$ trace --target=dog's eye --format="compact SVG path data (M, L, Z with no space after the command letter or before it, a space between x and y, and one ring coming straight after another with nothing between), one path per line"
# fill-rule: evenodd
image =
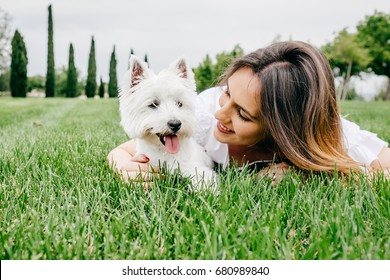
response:
M160 104L159 100L154 100L150 105L149 103L148 107L154 109L158 108L158 107Z
M176 104L179 108L183 106L183 104L181 102L177 101Z

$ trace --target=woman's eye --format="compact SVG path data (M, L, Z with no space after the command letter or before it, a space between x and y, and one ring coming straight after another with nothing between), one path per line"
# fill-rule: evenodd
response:
M246 121L250 121L250 119L246 117L242 114L240 109L237 110L238 115L242 120Z
M150 104L149 103L148 107L154 109L158 108L158 107L160 104L161 103L157 100L155 100Z
M177 101L176 104L180 109L183 105L180 101Z

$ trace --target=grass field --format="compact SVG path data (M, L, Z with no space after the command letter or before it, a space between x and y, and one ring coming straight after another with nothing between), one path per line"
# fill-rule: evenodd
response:
M306 179L291 173L273 188L267 179L253 179L245 173L239 173L233 168L220 175L221 192L217 197L209 193L193 194L179 183L173 184L171 179L157 180L154 187L147 193L137 184L125 185L107 167L106 155L114 147L128 139L119 125L118 100L42 99L15 99L1 97L0 105L0 259L369 259L390 259L390 182L379 175L371 180L362 176L356 181L318 175ZM390 103L378 102L349 102L342 104L342 112L365 128L376 133L390 143Z

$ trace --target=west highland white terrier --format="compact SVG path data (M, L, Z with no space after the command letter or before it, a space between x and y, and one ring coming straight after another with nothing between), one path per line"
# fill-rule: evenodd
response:
M212 168L213 162L202 147L192 138L197 122L195 115L196 93L194 76L192 70L188 68L184 58L179 59L156 75L145 63L135 56L130 57L130 67L126 74L120 90L119 101L121 125L129 137L136 140L136 153L146 155L150 160L150 164L157 166L166 166L170 171L179 170L181 174L187 177L191 177L193 187L196 191L206 188L216 188L216 175Z

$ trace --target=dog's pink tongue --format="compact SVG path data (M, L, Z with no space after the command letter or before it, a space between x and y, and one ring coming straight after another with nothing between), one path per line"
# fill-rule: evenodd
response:
M178 137L175 135L171 136L165 136L165 148L167 152L173 154L177 153L180 149L180 145Z

